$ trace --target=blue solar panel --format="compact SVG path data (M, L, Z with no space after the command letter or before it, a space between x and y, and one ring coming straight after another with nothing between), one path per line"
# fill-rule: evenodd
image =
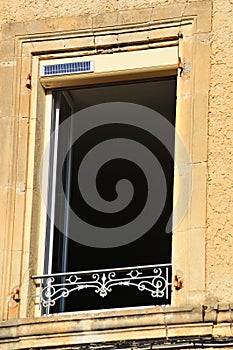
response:
M58 75L69 74L91 72L93 71L93 66L92 61L83 61L79 62L65 63L60 64L48 65L43 66L42 69L41 75L44 76Z

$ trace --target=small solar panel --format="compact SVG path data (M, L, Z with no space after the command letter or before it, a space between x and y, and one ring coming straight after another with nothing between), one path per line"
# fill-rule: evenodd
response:
M78 62L74 62L57 64L49 65L42 65L41 70L41 76L52 76L56 75L75 74L80 73L93 72L94 71L93 66L93 61L80 61Z

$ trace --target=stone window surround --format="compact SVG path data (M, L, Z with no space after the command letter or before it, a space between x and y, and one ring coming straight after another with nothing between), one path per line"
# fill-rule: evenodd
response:
M64 19L54 19L25 24L18 23L5 25L3 33L2 55L3 59L1 65L4 69L3 76L14 81L14 87L6 86L4 91L6 99L3 111L11 116L17 116L14 126L14 155L17 161L16 167L12 167L11 180L15 185L15 191L11 194L12 200L15 204L13 214L9 207L8 218L13 215L18 224L9 230L12 239L8 239L8 249L12 251L16 235L18 243L22 248L17 256L12 256L8 253L9 264L17 265L21 264L21 275L8 276L11 285L21 285L21 298L20 317L26 317L34 314L33 302L29 303L30 296L33 292L33 287L30 276L36 272L37 258L36 249L39 237L37 215L32 210L39 197L36 191L35 174L38 169L36 165L41 151L41 142L40 138L46 131L46 125L40 116L44 116L45 102L44 90L38 81L38 68L40 58L46 58L65 57L67 52L71 55L78 53L82 55L97 53L125 51L173 45L178 45L182 62L188 62L191 66L190 76L186 79L178 77L177 104L177 130L182 136L191 155L193 170L193 195L189 209L182 222L174 233L173 246L173 274L181 273L184 285L180 291L173 293L173 306L178 306L186 304L197 304L204 301L205 283L205 235L206 219L205 215L206 201L207 122L208 102L209 32L210 24L204 15L207 2L204 4L188 5L186 9L187 13L181 18L175 16L165 17L165 14L172 13L170 6L167 11L158 9L157 18L150 22L117 24L112 22L113 27L96 27L75 29L77 19L70 20ZM25 85L27 76L31 72L32 79L32 90L27 89ZM80 26L86 27L84 18L80 20ZM183 33L183 38L179 38L178 32ZM201 64L202 70L197 69ZM169 18L164 21L160 18ZM4 268L7 276L7 267Z

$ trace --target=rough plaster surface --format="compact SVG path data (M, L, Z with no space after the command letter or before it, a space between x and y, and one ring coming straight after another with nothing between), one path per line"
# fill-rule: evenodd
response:
M154 7L161 5L176 4L186 4L187 0L84 0L86 1L68 0L65 1L61 0L19 0L2 0L0 3L0 18L2 22L22 21L22 19L26 21L51 17L62 17L79 15L90 14L94 15L105 12L111 12L130 9L134 9ZM194 2L198 0L189 0L189 2Z
M233 101L233 24L232 20L233 12L233 0L213 0L213 7L212 38L212 51L210 77L209 113L208 162L209 171L208 182L208 194L207 211L208 223L206 249L207 269L207 288L210 296L213 296L222 301L228 302L233 300L232 292L233 288L233 177L233 117L232 113Z
M232 302L233 278L233 202L233 153L232 149L233 133L233 120L232 116L233 94L233 51L232 47L233 29L232 19L233 13L233 0L213 0L212 47L212 53L210 69L209 119L208 156L207 220L206 261L206 278L209 300L218 301ZM0 22L5 23L25 20L26 21L51 17L65 17L91 13L94 17L97 13L110 12L132 9L154 7L161 5L180 4L186 5L186 2L192 2L196 0L87 0L83 1L73 0L38 0L0 0Z

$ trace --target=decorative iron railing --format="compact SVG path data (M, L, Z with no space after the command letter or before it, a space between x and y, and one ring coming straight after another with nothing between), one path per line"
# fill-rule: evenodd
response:
M40 291L38 296L40 299L40 303L43 307L48 308L55 306L57 300L68 297L73 292L92 288L99 296L103 298L107 296L115 286L135 287L140 291L150 293L153 298L163 298L167 300L169 299L171 284L171 264L162 264L160 265L150 265L121 268L97 270L73 272L67 273L59 273L36 276L31 277L39 286Z

